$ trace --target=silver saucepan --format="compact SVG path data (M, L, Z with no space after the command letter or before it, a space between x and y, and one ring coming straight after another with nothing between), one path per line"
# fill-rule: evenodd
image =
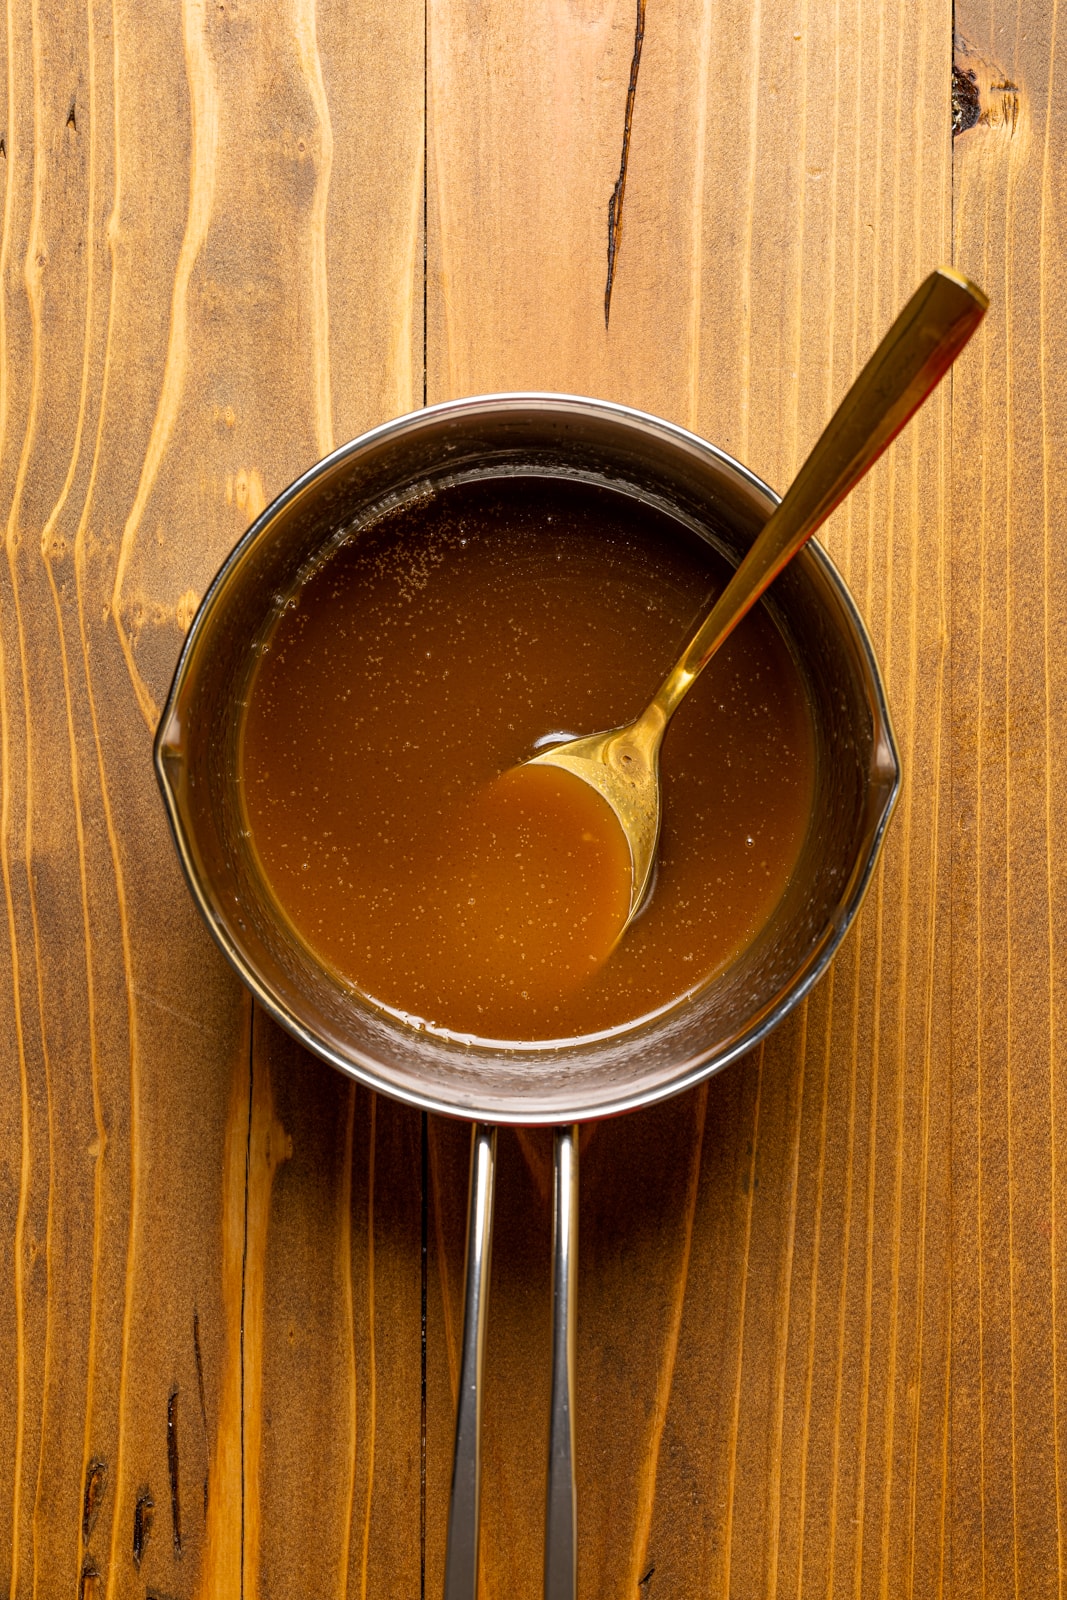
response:
M520 393L454 401L399 418L336 450L290 486L258 517L221 568L192 622L156 737L155 762L174 838L192 892L221 950L264 1008L309 1049L371 1088L426 1110L473 1119L463 1346L445 1580L445 1600L476 1600L478 1544L480 1376L486 1318L497 1124L555 1124L553 1352L545 1582L547 1600L573 1600L576 1568L576 1510L573 1464L573 1370L578 1121L634 1110L690 1087L751 1049L805 995L825 969L861 903L899 787L899 760L872 645L843 582L825 553L812 542L782 574L764 599L802 670L812 711L816 751L815 799L799 863L780 902L753 942L693 999L609 1039L549 1048L469 1047L408 1027L362 999L314 956L279 913L249 847L238 790L237 735L257 648L304 569L338 535L353 536L390 507L436 486L477 477L533 472L602 483L668 510L736 564L777 502L771 490L730 457L685 430L623 406L556 394Z

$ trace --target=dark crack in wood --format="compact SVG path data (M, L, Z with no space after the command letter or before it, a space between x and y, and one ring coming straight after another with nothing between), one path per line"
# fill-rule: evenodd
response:
M102 1459L94 1458L87 1465L83 1497L82 1536L82 1545L87 1545L94 1529L99 1513L107 1483L107 1465Z
M623 210L631 137L633 114L645 27L646 0L637 0L634 47L626 100L620 170L608 204L608 236L607 273L604 301L605 327L609 325L611 302L622 230Z
M193 1323L193 1333L194 1353L201 1415L205 1433L207 1436L207 1423L205 1391L198 1311L194 1306Z
M73 128L77 133L76 110L76 105L75 100L73 97L70 105L66 122L66 126Z
M977 81L977 76L974 71L954 64L952 74L952 133L954 137L972 127L978 122L980 111L980 98Z
M154 1500L149 1490L145 1488L138 1494L134 1514L132 1550L135 1567L139 1570L150 1535L154 1518Z
M167 1410L167 1450L172 1519L173 1544L176 1556L180 1559L182 1552L181 1518L179 1490L179 1460L177 1418L178 1389L174 1388L169 1396Z
M79 1600L96 1600L101 1593L101 1575L93 1562L87 1560L82 1567L78 1590Z

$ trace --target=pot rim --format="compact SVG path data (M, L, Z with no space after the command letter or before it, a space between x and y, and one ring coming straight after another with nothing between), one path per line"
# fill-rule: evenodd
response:
M870 832L862 869L856 873L833 921L802 971L773 1005L722 1050L684 1060L666 1080L591 1104L576 1093L574 1104L562 1111L523 1107L521 1093L515 1092L513 1109L494 1098L492 1106L446 1098L388 1079L372 1055L354 1046L351 1056L342 1055L293 1014L265 983L217 912L196 868L178 798L167 770L167 758L178 753L178 710L200 637L237 567L271 524L318 480L364 450L440 415L459 417L489 407L541 407L594 413L652 431L709 458L773 509L781 498L758 476L719 447L675 423L622 403L562 392L531 390L480 394L421 407L379 425L342 444L294 479L253 521L220 566L199 605L182 646L154 738L153 760L179 862L196 904L228 963L270 1016L313 1053L367 1087L426 1112L520 1126L558 1125L586 1118L598 1119L653 1105L697 1085L761 1043L818 982L849 929L868 889L901 788L901 763L881 674L867 630L846 583L823 546L812 538L807 548L830 582L851 622L867 667L878 760L870 775L886 791L880 815Z

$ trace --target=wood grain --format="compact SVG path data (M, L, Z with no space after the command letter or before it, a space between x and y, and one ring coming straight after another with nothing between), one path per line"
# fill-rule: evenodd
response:
M0 1587L14 1597L414 1596L440 1593L460 1331L468 1129L381 1102L320 1067L249 1007L194 916L172 855L148 762L151 728L187 623L217 563L258 508L331 444L425 399L522 385L623 399L696 428L782 488L878 334L924 270L952 258L991 291L983 340L826 532L879 648L907 768L906 788L868 904L829 976L764 1049L697 1092L651 1112L583 1129L578 1372L582 1597L1047 1596L1065 1593L1062 956L1067 574L1057 538L1066 508L1062 274L1066 114L1059 1L966 0L931 0L697 0L685 8L618 0L212 0L149 8L118 0L6 0L0 40L0 515L0 1275ZM548 1394L550 1137L502 1134L485 1421L483 1595L539 1593ZM971 111L951 142L953 48ZM610 226L615 244L610 320L604 321Z

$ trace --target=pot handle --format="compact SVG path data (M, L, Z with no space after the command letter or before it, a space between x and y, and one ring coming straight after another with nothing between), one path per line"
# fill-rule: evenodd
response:
M553 1235L553 1348L544 1584L544 1600L575 1600L577 1571L577 1511L574 1466L574 1419L578 1190L578 1126L574 1125L556 1129L554 1152Z
M444 1600L476 1600L478 1580L480 1469L480 1436L482 1373L487 1315L497 1136L496 1127L476 1123L472 1135L465 1278L463 1342L456 1425L453 1473L445 1562Z

